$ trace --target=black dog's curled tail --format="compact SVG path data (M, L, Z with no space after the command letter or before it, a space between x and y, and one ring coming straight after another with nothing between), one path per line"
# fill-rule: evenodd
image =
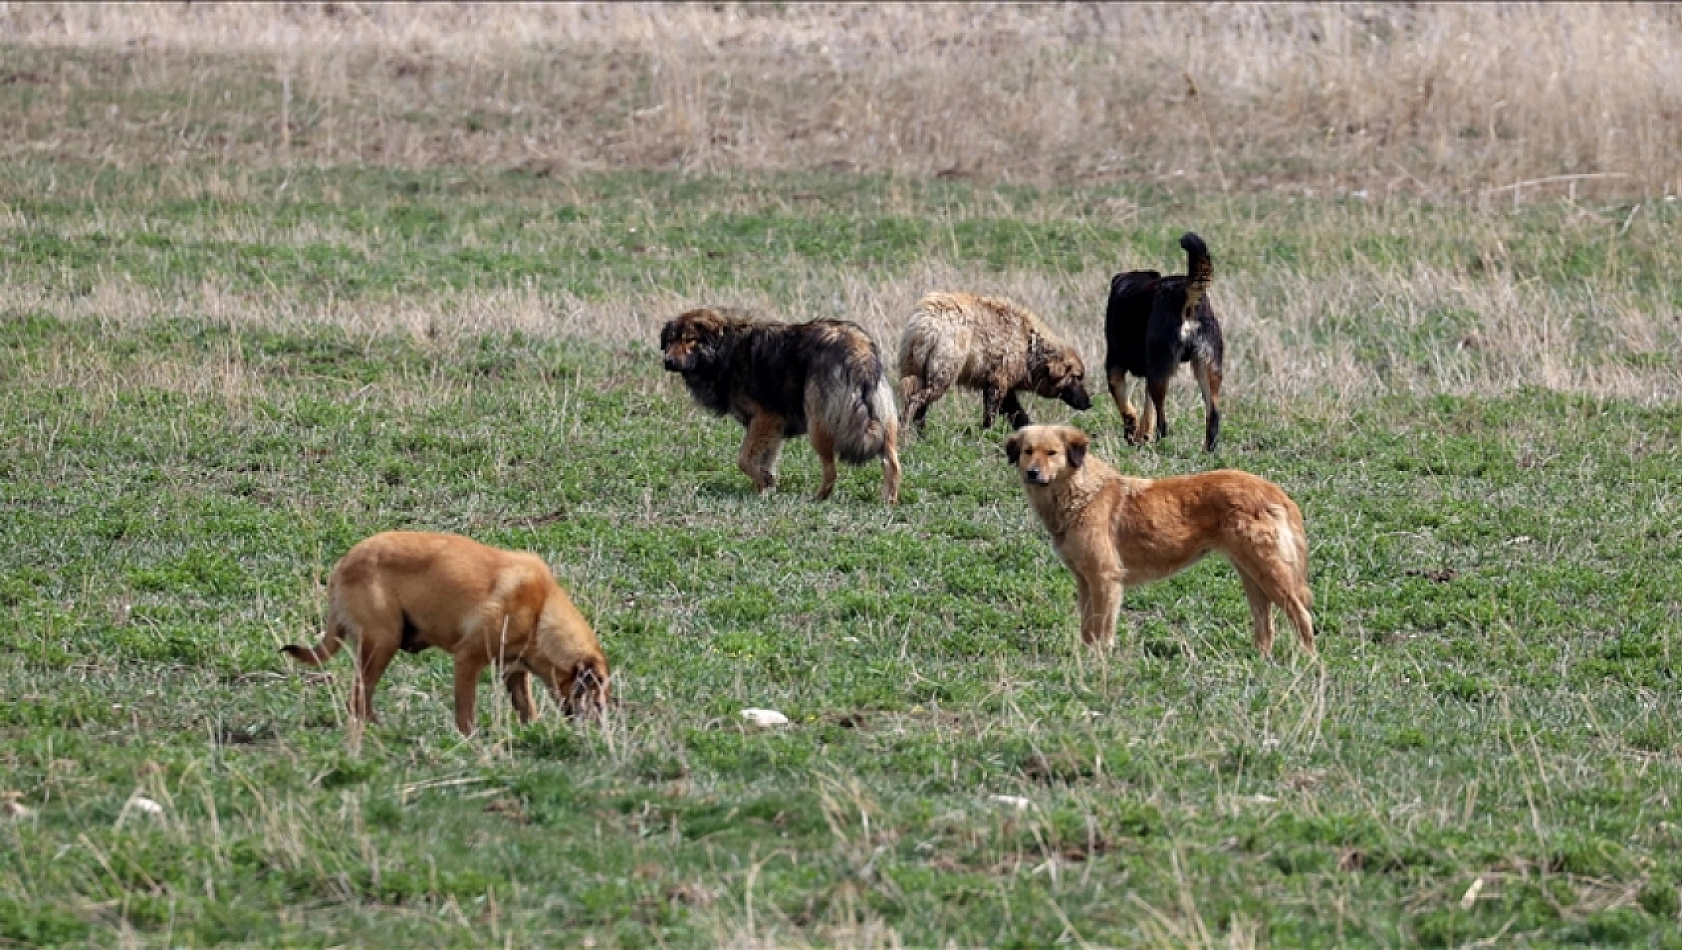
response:
M1195 232L1187 232L1180 238L1180 245L1188 254L1186 295L1181 318L1185 322L1193 322L1196 317L1196 310L1209 288L1213 274L1212 261L1205 243Z

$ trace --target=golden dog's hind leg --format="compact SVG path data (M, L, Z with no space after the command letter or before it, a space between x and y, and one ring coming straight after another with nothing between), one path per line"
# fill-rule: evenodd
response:
M835 441L833 435L822 422L814 419L810 431L810 440L819 458L822 469L822 479L819 488L814 497L815 501L827 500L832 494L837 478L837 468L835 458Z
M471 736L475 729L476 694L479 676L488 664L483 658L471 656L458 656L455 661L454 676L454 702L456 727L463 736Z
M784 422L781 417L762 412L754 417L749 424L738 458L738 466L753 482L757 490L761 492L774 488L776 483L776 462L783 439Z
M506 673L503 678L509 697L521 723L530 723L537 718L537 709L532 692L530 671L517 669Z

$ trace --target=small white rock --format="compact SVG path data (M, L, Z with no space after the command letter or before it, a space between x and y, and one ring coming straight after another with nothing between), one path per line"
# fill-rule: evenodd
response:
M788 724L789 720L785 715L775 710L756 708L742 709L741 714L744 719L758 726L768 727Z
M994 794L989 796L990 800L994 802L1012 807L1019 811L1025 810L1033 804L1030 799L1018 796L999 794Z
M128 805L138 812L152 816L160 816L165 812L162 805L155 801L145 797L137 795L130 799Z

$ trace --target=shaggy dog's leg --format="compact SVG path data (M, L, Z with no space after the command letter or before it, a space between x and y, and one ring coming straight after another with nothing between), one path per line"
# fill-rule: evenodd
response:
M1218 403L1222 376L1220 368L1206 362L1193 362L1193 372L1203 398L1206 416L1205 450L1211 452L1215 451L1218 443L1220 426L1220 414Z
M810 441L820 460L822 471L822 478L820 486L814 497L815 501L823 501L830 497L837 479L837 468L835 458L835 441L833 435L820 421L813 420L810 430Z
M897 504L902 476L902 470L897 451L897 433L890 428L883 446L884 488L884 499L887 504Z
M762 411L749 424L738 458L738 466L750 479L761 493L776 486L776 462L783 440L784 422L782 418Z

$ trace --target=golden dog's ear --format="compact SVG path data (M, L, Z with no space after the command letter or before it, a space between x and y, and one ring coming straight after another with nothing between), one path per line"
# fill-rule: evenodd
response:
M1009 463L1013 465L1017 464L1020 456L1021 442L1019 434L1012 434L1006 441L1004 445L1006 455Z
M1065 427L1062 434L1069 462L1071 466L1078 469L1083 465L1089 446L1089 437L1083 432L1072 427Z

